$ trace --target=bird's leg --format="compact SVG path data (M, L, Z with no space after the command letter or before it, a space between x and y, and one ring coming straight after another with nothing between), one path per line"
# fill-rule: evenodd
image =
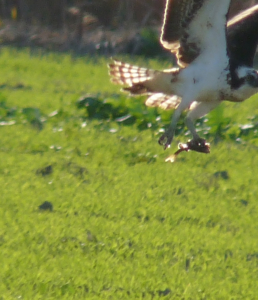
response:
M189 150L196 150L194 151L209 153L209 144L207 144L205 139L201 138L197 133L194 124L192 120L188 115L185 120L185 123L188 128L190 131L193 137L194 138L187 143Z
M181 102L175 111L173 115L171 123L165 132L160 138L158 142L159 142L159 144L164 146L164 149L166 149L171 146L170 145L173 139L177 123L183 110L186 108Z
M208 143L206 143L206 140L200 137L197 133L194 125L194 121L202 116L206 114L217 106L220 102L215 101L213 102L206 102L198 103L187 115L185 122L186 125L190 131L193 137L194 138L187 143L189 150L192 150L205 153L209 153L210 151L210 147Z
M184 151L189 152L187 151L191 150L203 153L210 153L210 146L206 141L205 139L200 138L200 137L197 133L194 125L194 121L202 116L206 114L218 105L220 102L215 101L213 102L206 102L198 103L189 111L185 120L186 125L190 131L193 137L193 139L188 141L186 144L179 143L178 148L179 146L179 150L177 150L174 154L169 156L166 160L166 162L174 162L179 154Z
M158 142L159 144L164 146L164 149L166 149L171 146L170 145L172 142L174 136L175 128L173 125L174 124L170 124L168 128L166 130L164 134L159 138Z

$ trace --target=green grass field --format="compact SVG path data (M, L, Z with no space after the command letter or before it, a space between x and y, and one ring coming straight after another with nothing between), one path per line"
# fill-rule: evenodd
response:
M258 113L257 96L241 104L226 103L200 121L199 128L211 143L211 154L203 154L192 152L181 154L175 163L165 163L164 159L176 150L178 141L187 142L186 130L180 121L177 137L170 150L164 151L157 142L161 130L169 121L170 113L161 113L161 119L157 119L160 111L144 108L143 98L131 98L119 93L119 87L109 83L105 58L73 58L67 55L33 53L11 49L2 49L0 53L0 124L1 150L0 171L1 201L0 220L0 299L145 299L218 300L257 299L258 265L258 189L257 178L258 156ZM156 61L141 61L137 59L138 64L161 68L166 64ZM53 205L53 209L39 208L46 200Z

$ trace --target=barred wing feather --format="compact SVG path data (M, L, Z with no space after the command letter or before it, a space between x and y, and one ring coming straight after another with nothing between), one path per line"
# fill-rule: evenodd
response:
M146 106L153 107L159 107L164 110L168 110L177 108L181 101L181 98L175 95L166 95L162 93L156 93L152 95L145 101Z

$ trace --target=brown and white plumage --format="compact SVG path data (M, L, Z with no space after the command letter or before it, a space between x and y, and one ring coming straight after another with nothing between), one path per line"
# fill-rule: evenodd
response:
M113 64L109 64L111 79L111 81L117 84L123 84L131 86L131 85L141 83L139 82L144 82L151 79L158 71L153 70L130 65L131 64L121 62L116 60L114 60Z
M258 5L256 5L240 13L231 19L227 24L227 31L228 49L230 58L238 63L253 68L253 62L256 51L258 40Z
M162 93L155 93L148 98L147 97L146 103L145 101L146 106L153 107L160 107L161 109L166 110L176 109L180 103L181 102L181 98L175 95L166 95Z
M132 95L147 93L145 94L152 94L145 102L146 105L152 107L156 106L166 110L175 108L180 104L181 98L175 95L166 94L162 93L153 93L154 89L154 85L161 86L167 81L162 79L167 75L160 71L134 66L120 61L114 60L112 64L109 64L109 73L111 77L111 81L116 84L127 85L128 87L123 88L124 91L128 91ZM179 69L178 68L174 68L168 71L176 77L178 73ZM151 82L153 78L155 82Z
M240 14L227 23L227 14L231 0L167 0L161 36L162 45L176 55L180 68L176 68L160 71L143 68L116 61L109 65L111 80L116 83L126 85L123 89L133 95L142 94L148 94L149 98L145 101L147 106L156 106L166 109L176 108L170 126L158 142L168 148L173 138L177 122L183 110L191 108L186 117L186 124L193 136L193 141L203 146L203 141L198 135L194 126L194 121L219 105L221 101L225 100L241 102L258 91L258 72L252 68L254 55L258 39L258 5ZM245 45L241 42L241 38L245 41Z
M171 51L177 58L177 62L179 66L184 67L190 63L197 57L201 50L197 45L196 41L198 38L199 34L189 35L189 30L191 23L195 17L198 13L204 3L203 0L199 1L173 0L168 0L166 4L164 16L164 20L160 39L163 47Z

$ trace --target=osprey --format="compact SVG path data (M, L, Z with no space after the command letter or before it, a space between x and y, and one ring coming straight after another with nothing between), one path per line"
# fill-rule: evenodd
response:
M239 14L228 21L227 16L231 0L167 0L161 36L160 40L164 48L168 49L176 56L179 67L161 71L137 67L115 60L109 67L111 79L114 83L126 85L124 89L133 95L148 94L150 98L146 99L146 105L160 107L164 109L175 109L170 126L160 138L158 142L166 148L170 146L174 136L177 123L183 110L190 109L186 116L185 123L194 138L179 150L192 150L209 153L209 144L197 134L194 124L195 120L203 116L216 107L223 101L241 102L258 92L258 72L252 67L258 39L258 4Z

